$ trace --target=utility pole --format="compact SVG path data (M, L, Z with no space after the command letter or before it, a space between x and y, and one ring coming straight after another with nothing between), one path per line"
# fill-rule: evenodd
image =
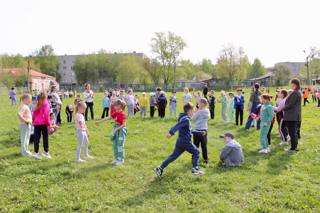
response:
M31 56L29 56L28 59L28 65L27 72L28 70L27 77L27 89L30 93L31 91L32 87L31 89L30 75L30 71L31 67L30 64Z

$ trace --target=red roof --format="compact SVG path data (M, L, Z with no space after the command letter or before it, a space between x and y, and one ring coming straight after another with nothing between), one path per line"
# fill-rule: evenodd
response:
M27 74L28 70L25 68L2 68L4 69L0 69L0 72L9 72L14 75L25 74ZM33 69L30 69L30 76L35 77L46 78L56 81L56 78L52 76L39 72Z

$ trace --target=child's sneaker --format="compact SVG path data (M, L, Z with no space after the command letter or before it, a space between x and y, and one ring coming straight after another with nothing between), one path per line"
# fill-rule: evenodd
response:
M282 143L281 141L279 145L284 146L284 145L288 145L289 143L285 141L282 141Z
M157 167L153 169L153 170L158 177L161 177L163 173L163 169L161 167Z
M268 152L269 152L267 148L263 149L262 149L258 152L264 154L268 154Z
M29 151L26 152L27 155L25 156L32 156L33 154Z
M85 157L85 161L86 160L94 159L94 157L89 155Z
M48 153L50 152L44 152L43 151L42 156L47 158L50 159L52 158L50 154Z
M113 164L114 164L118 161L116 159L111 162Z
M203 175L206 173L202 171L198 169L200 168L193 168L192 170L192 174L195 175Z
M32 155L33 157L39 160L43 159L42 158L40 154L39 153L35 153L35 151Z
M124 164L124 161L122 160L119 161L118 159L115 163L116 167L117 166Z
M81 159L77 159L76 162L78 163L82 163L87 161Z

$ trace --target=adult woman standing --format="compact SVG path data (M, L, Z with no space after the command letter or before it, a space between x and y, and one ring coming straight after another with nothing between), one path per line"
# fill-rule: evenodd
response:
M300 83L298 79L292 79L291 82L292 93L288 96L285 103L285 107L283 109L284 113L284 117L283 119L288 129L288 132L290 136L291 142L291 148L287 150L289 151L287 152L295 152L297 151L298 141L298 129L301 124L301 100Z
M85 119L87 122L88 118L88 111L90 108L91 119L94 120L94 110L93 112L94 98L93 91L91 89L91 85L87 83L85 85L85 90L83 94L84 94L84 100L87 106L85 112Z

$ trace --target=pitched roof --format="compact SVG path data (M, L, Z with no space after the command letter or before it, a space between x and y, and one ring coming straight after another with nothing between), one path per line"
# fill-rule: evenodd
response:
M25 68L2 68L4 69L0 69L0 72L8 72L14 75L16 75L27 74L28 70ZM55 81L56 79L55 77L39 72L33 69L30 69L30 75L33 77L47 78Z

